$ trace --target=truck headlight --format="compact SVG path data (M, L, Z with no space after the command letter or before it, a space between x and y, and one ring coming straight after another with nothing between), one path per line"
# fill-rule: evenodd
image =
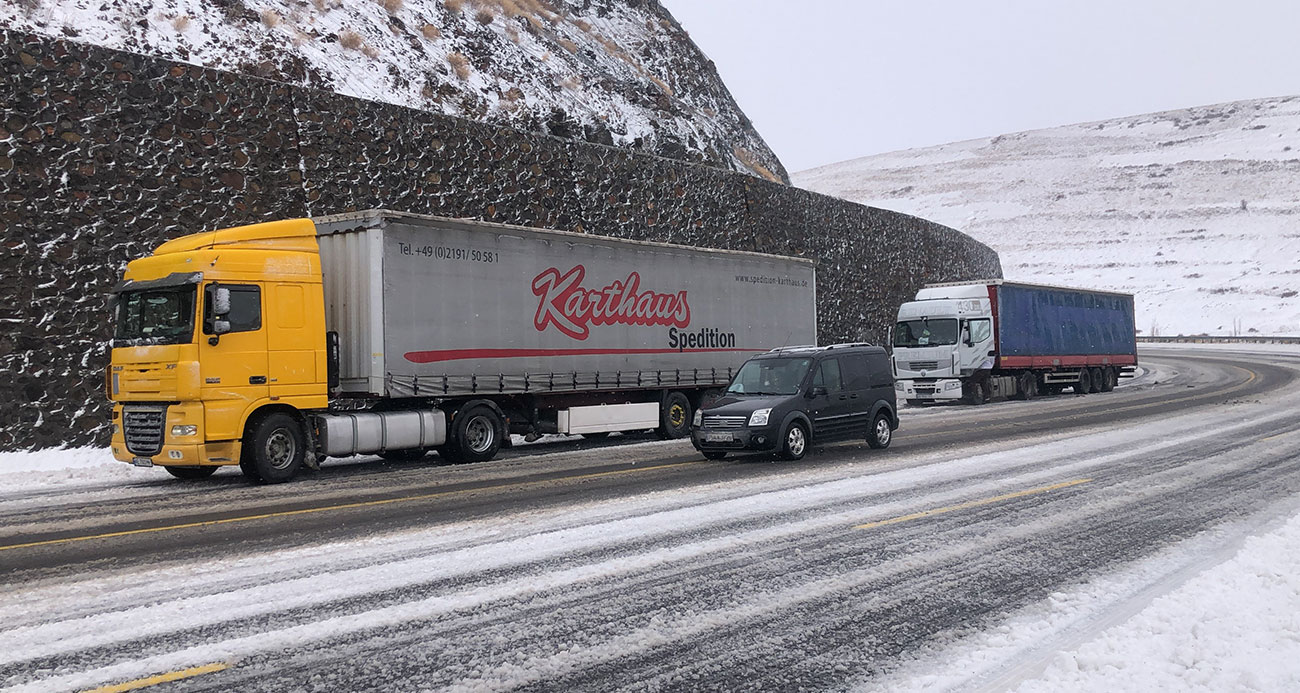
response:
M694 412L693 422L693 426L697 428L701 426L703 417L702 410L698 409Z
M197 425L174 425L171 429L171 435L174 437L192 436L197 434Z
M945 390L949 390L958 389L961 387L961 383L958 381L952 381L954 382L949 382L945 384Z
M765 426L768 424L771 408L765 408L754 411L751 415L748 426L752 427Z

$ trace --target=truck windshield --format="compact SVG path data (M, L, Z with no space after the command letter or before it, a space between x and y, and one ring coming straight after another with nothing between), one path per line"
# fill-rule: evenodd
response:
M117 321L114 344L120 346L136 346L156 344L178 344L192 342L194 329L196 287L192 285L172 288L123 292L118 295Z
M797 393L809 369L811 358L763 358L750 360L743 365L726 390L727 394L772 395L791 395Z
M895 328L893 346L898 347L916 347L952 345L957 343L958 335L958 321L954 319L927 319L923 319L898 322Z

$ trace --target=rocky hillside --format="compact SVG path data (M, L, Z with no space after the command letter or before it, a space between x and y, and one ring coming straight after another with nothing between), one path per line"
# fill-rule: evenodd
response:
M797 185L853 201L912 214L960 229L1000 252L1006 278L1135 292L1139 327L1145 334L1300 334L1300 96L1228 103L1014 134L867 157L797 173L792 177Z
M653 0L213 0L18 0L0 5L0 22L13 28L336 92L347 95L573 139L631 148L788 182L784 168L734 101L713 66L666 9Z

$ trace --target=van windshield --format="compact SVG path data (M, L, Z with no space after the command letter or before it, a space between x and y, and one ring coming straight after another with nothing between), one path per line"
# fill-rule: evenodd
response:
M189 343L193 340L194 330L196 287L191 285L172 288L121 292L117 298L117 322L114 342L115 346L134 346Z
M812 359L808 358L764 358L750 360L743 365L726 390L726 394L769 395L792 395L797 393L809 369Z
M956 344L958 337L958 321L954 319L926 319L922 319L898 322L895 328L893 346L898 347L917 347L951 345Z

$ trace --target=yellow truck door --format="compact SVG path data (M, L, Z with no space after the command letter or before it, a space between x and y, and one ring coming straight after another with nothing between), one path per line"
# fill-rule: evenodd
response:
M201 395L205 408L205 437L208 441L237 439L242 435L243 415L253 403L269 396L269 382L267 343L267 329L263 321L264 309L262 286L255 284L212 283L204 291L204 322L200 343L200 363ZM228 332L219 335L215 329L214 298L217 287L228 289L230 293L230 310L224 317L230 328Z

